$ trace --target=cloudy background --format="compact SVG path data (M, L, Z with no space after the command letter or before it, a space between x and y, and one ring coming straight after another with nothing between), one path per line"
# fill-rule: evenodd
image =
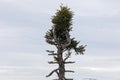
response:
M55 65L50 65L46 62L53 59L51 57L46 54L49 54L44 51L47 49L54 50L55 48L54 47L47 44L45 42L44 36L46 31L51 27L51 16L55 14L56 10L57 9L58 9L61 3L62 3L69 6L74 13L73 24L73 30L71 34L72 36L76 37L76 39L81 41L81 44L83 44L87 45L85 55L81 56L74 56L70 59L77 62L73 65L69 65L66 67L75 70L75 74L68 74L66 75L70 77L75 79L73 80L87 80L87 78L93 78L99 80L120 80L120 40L120 4L119 6L120 1L118 0L63 0L0 0L0 80L51 80L56 77L56 75L49 78L44 77L50 72L50 71L56 67Z

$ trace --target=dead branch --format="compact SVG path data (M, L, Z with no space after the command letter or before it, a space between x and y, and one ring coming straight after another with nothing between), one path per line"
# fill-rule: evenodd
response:
M54 54L54 51L46 50L48 52Z
M67 70L64 72L70 72L74 73L75 72L71 70Z
M50 61L47 63L52 64L58 64L58 62Z
M65 64L74 63L76 62L73 61L67 61L69 62L64 62Z
M70 57L71 53L69 51L67 56L64 60L64 62Z
M54 69L50 74L45 77L47 77L51 76L54 72L58 73L57 70L60 70L58 68L56 69Z
M57 54L53 53L55 54L47 54L50 55L59 55Z

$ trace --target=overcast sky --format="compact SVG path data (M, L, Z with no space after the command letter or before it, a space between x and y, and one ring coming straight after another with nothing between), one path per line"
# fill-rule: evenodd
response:
M74 80L88 80L85 78L94 78L98 80L120 80L120 75L119 77L120 71L120 0L0 0L0 80L51 80L56 77L56 75L52 77L48 78L45 77L50 71L56 67L56 66L47 64L49 63L46 62L53 59L51 57L47 55L46 49L54 50L56 49L52 46L46 44L44 37L46 31L51 28L52 25L51 20L51 16L53 16L60 5L62 3L67 6L71 8L71 9L74 13L73 24L73 30L71 34L72 36L81 41L81 44L87 45L85 55L77 56L73 55L71 59L71 60L76 61L76 63L72 65L67 65L68 70L69 68L75 70L75 74L67 74L68 77L74 78Z

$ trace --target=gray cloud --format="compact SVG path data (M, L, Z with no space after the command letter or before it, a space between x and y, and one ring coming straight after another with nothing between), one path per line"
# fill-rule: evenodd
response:
M73 28L72 36L79 40L81 40L81 44L85 44L87 45L86 50L86 54L82 56L73 56L71 59L76 61L76 64L72 66L74 67L72 68L76 70L76 73L71 75L71 74L66 75L69 76L74 76L75 80L91 77L96 78L100 80L117 80L120 78L118 74L120 73L119 71L115 71L115 68L120 67L119 63L120 49L119 51L120 45L120 30L119 25L120 17L119 0L78 0L80 1L66 0L47 1L29 0L20 1L12 0L1 0L0 3L0 67L6 66L8 68L0 68L0 79L3 80L39 80L49 80L53 78L45 78L45 76L54 66L49 65L48 66L47 61L52 59L46 54L45 50L48 49L54 50L55 48L48 45L45 42L44 36L46 31L52 26L50 18L55 12L61 3L63 3L67 5L74 11ZM106 69L108 70L104 73L101 72ZM113 72L109 73L110 69L113 69ZM76 76L76 74L80 75L81 76ZM10 66L14 66L11 69ZM66 67L70 68L70 65ZM79 66L76 69L75 66ZM98 71L95 70L98 69Z

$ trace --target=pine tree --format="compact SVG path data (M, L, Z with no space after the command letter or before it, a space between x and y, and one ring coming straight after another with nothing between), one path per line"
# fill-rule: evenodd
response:
M67 61L70 57L73 51L75 52L75 54L79 55L84 54L85 48L85 46L83 45L78 46L80 45L78 45L80 42L76 40L74 39L76 38L71 38L70 35L70 31L72 31L72 26L71 28L72 22L73 12L69 10L71 9L66 6L61 5L59 11L58 9L56 13L53 17L52 15L52 21L50 21L54 24L53 25L50 30L47 31L45 37L47 43L51 45L54 45L55 46L57 50L55 53L55 51L45 50L50 53L49 54L47 54L53 56L54 60L54 61L47 62L50 64L58 64L58 68L53 70L50 74L45 77L47 77L51 76L54 73L56 73L58 77L59 78L54 80L72 80L74 79L67 78L65 77L65 73L68 72L75 72L71 70L66 70L65 68L65 64L71 64L75 62L73 61Z

